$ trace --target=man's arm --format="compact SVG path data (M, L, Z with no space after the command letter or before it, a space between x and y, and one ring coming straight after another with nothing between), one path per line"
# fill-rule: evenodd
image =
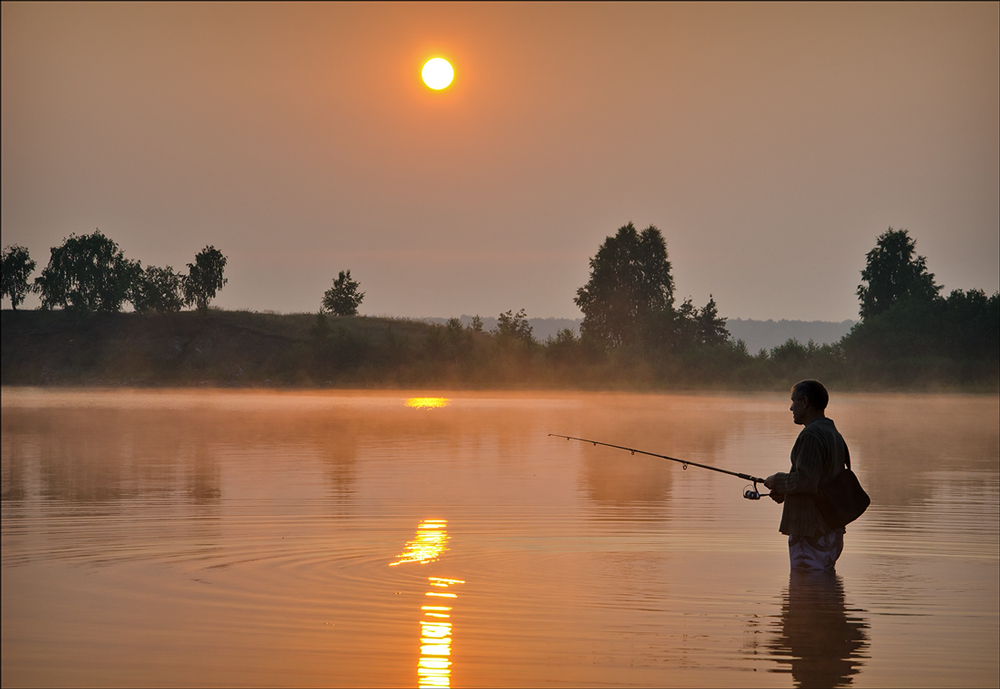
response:
M793 453L795 457L795 465L792 471L788 473L780 472L766 478L764 484L768 489L781 495L799 493L817 493L822 473L822 459L820 442L810 435L802 435L797 441L793 449Z

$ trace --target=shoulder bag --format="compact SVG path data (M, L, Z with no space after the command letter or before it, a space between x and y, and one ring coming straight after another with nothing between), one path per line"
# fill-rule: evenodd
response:
M846 467L835 478L821 485L817 493L813 495L813 499L824 520L831 528L839 529L854 521L863 514L871 503L870 498L861 485L857 477L851 469L850 453L845 443Z

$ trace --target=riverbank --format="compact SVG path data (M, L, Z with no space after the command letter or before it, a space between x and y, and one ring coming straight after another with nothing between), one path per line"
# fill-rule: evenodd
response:
M775 390L805 377L817 377L845 390L890 390L1000 392L1000 377L996 363L939 359L849 362L836 345L808 346L793 341L754 356L734 344L654 356L632 351L603 352L572 336L540 343L474 331L467 328L391 318L318 316L314 314L281 314L209 309L163 314L117 313L83 315L65 311L2 311L2 385L47 386L393 388L432 386L458 389L729 390Z

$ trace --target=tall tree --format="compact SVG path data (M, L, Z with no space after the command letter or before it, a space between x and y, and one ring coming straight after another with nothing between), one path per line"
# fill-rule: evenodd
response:
M866 256L866 267L861 273L863 283L856 288L860 301L860 315L862 320L884 313L894 304L909 299L929 301L935 299L942 288L934 283L934 275L928 272L925 257L915 254L915 240L909 237L907 230L894 230L890 228L878 237L876 245Z
M325 292L321 304L322 309L338 316L355 316L358 312L358 308L366 294L359 291L360 282L352 279L350 270L339 272L338 278L334 280L332 287Z
M207 310L209 302L228 281L222 276L228 259L222 253L213 246L207 246L196 255L194 264L188 263L189 274L183 280L183 291L186 304L195 304L199 311Z
M589 282L577 291L575 302L585 314L581 329L584 334L614 348L639 340L654 322L670 316L673 308L673 280L665 242L659 230L651 225L640 233L630 221L613 236L608 236L590 263L591 272Z
M3 249L2 256L2 267L0 267L0 275L2 275L2 290L0 296L9 297L11 301L12 309L16 311L18 306L23 302L26 295L33 289L28 280L37 263L31 259L28 251L25 247L18 245L12 245Z
M118 312L129 296L132 284L141 270L138 264L127 259L116 243L98 230L89 235L78 236L71 234L62 245L51 249L50 261L35 283L41 294L43 308L61 307L86 312Z

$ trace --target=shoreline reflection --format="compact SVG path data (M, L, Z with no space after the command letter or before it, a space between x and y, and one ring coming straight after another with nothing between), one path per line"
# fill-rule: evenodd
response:
M867 659L869 623L862 609L846 607L842 578L834 573L821 573L792 570L783 599L778 637L769 644L769 652L779 664L788 666L773 671L783 673L791 672L795 687L841 687L851 685L854 675L859 674Z

